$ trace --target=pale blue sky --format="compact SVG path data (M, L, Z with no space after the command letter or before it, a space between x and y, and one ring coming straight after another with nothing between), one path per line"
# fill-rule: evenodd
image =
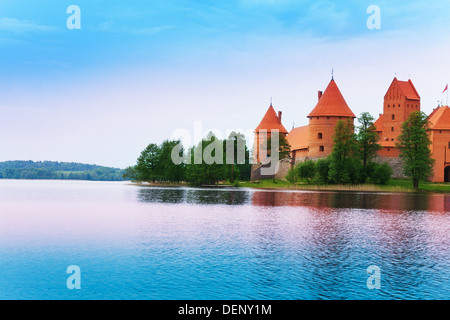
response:
M316 103L317 91L325 89L333 67L338 86L355 114L368 111L375 115L382 111L382 99L394 75L403 80L412 79L422 98L422 110L428 113L436 106L438 99L446 99L441 93L449 79L449 25L450 3L446 1L347 1L271 0L189 1L178 0L150 1L85 0L57 1L5 0L0 3L0 160L41 160L74 161L121 167L133 165L140 151L148 144L170 138L173 131L184 128L193 131L195 121L202 121L205 132L208 128L249 130L256 127L264 114L272 96L275 108L283 111L283 122L286 128L307 124L306 116ZM366 28L367 7L373 4L381 8L381 30L370 30ZM74 4L81 8L81 30L66 29L67 7Z

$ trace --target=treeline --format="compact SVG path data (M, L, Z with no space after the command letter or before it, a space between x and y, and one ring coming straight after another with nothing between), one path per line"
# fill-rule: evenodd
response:
M56 179L103 181L122 181L123 179L124 170L113 168L87 164L62 162L44 161L37 162L31 161L8 161L4 162L0 162L0 179Z
M182 146L180 141L172 141L166 140L160 145L152 143L147 146L141 153L135 166L129 167L125 169L124 178L142 182L163 183L167 182L172 183L186 182L193 185L199 185L214 184L220 181L228 181L235 184L237 180L246 181L250 180L251 170L250 157L250 153L247 147L245 137L243 134L233 132L227 139L223 140L218 139L213 133L209 133L198 145L186 150Z

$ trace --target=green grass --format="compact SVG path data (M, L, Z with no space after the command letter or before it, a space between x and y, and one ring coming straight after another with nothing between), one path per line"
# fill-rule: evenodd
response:
M386 185L363 184L357 185L327 185L307 184L305 180L294 184L286 181L278 180L274 181L270 179L268 180L263 180L255 182L240 182L239 187L255 188L260 189L276 189L299 190L313 190L336 191L363 191L386 192L414 192L412 181L404 179L393 179ZM426 181L422 181L419 185L419 191L426 192L437 192L450 193L450 184L438 183L434 183Z

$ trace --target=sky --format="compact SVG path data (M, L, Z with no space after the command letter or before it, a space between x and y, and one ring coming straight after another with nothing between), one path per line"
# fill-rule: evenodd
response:
M421 97L422 111L428 114L442 101L446 104L446 94L441 94L450 78L450 2L440 0L418 1L390 0L377 1L353 0L348 1L324 0L163 0L120 1L116 0L1 0L0 5L0 161L19 160L80 162L123 168L134 165L141 151L150 143L159 143L183 129L192 134L192 145L201 137L193 133L200 122L205 135L211 128L226 135L227 131L251 132L259 124L272 99L274 108L283 112L283 124L287 129L308 124L307 116L317 103L317 91L326 89L334 68L334 78L349 106L356 115L366 111L375 116L382 112L384 95L395 76L400 80L412 80ZM368 29L367 22L373 13L366 10L373 4L380 8L380 29ZM80 29L68 29L73 12L66 9L75 4L80 10Z

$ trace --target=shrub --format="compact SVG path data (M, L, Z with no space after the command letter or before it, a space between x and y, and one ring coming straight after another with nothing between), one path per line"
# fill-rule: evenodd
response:
M298 167L294 166L296 167L292 167L288 172L287 177L286 175L286 180L291 183L296 183L298 180L297 172L296 168Z
M329 184L329 179L328 179L330 167L330 162L329 158L323 158L316 161L315 166L316 175L315 178L317 183L325 184Z
M311 179L312 180L315 177L316 173L316 167L315 162L311 160L308 160L304 162L299 164L296 171L299 178L304 179L306 179L309 185Z
M370 179L372 183L377 184L383 185L387 184L390 180L393 173L392 167L386 162L380 164L376 163L373 164L373 168L371 172Z

